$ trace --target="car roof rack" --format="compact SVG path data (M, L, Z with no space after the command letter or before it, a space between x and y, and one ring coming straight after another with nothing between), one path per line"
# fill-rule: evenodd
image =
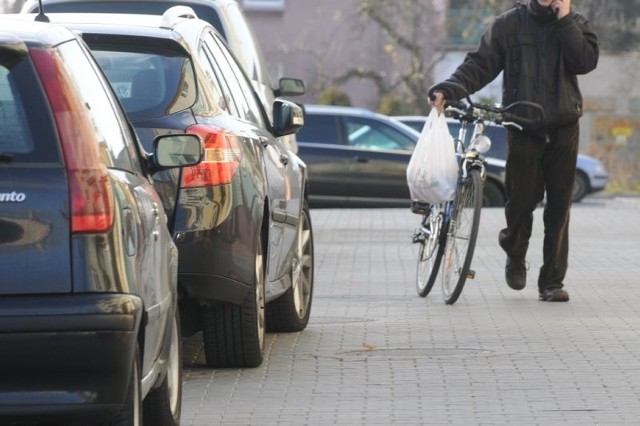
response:
M177 5L179 6L174 6L166 10L162 16L162 20L160 26L162 28L171 28L177 24L180 21L184 19L196 19L198 18L194 10L190 7L182 5Z

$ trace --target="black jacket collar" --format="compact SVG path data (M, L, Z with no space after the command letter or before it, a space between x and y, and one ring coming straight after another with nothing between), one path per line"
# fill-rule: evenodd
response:
M538 0L529 0L527 7L528 12L532 15L534 19L540 22L545 23L552 22L558 19L553 10L549 7L544 7L539 4Z

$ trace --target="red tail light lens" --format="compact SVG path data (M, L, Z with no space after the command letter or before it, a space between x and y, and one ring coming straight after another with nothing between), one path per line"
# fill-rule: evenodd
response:
M113 192L106 167L100 159L97 140L90 121L85 112L86 108L83 102L79 97L70 77L52 50L35 48L30 53L50 103L62 148L68 179L71 197L71 231L75 233L99 233L108 231L112 227L114 218L113 203Z
M241 157L241 152L237 137L221 129L215 128L210 126L197 124L186 129L187 133L196 134L204 141L205 149L204 159L200 164L183 169L181 187L184 188L225 185L231 182L238 169Z

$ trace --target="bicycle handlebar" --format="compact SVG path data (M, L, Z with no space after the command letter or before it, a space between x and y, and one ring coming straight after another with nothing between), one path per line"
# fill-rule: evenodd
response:
M518 127L521 131L523 127L534 128L544 127L545 123L545 114L543 108L538 104L527 101L517 101L504 107L475 103L468 98L466 103L461 101L447 101L448 107L444 110L456 113L459 119L471 121L476 121L479 117L474 110L481 110L498 115L493 121L501 125ZM516 109L521 109L526 108L533 110L536 114L535 118L526 117L522 115L511 112Z
M473 102L470 97L465 88L455 83L447 82L447 84L454 86L464 93L464 97L465 101L446 101L446 111L454 112L459 120L475 121L480 118L474 109L477 109L498 115L498 117L492 121L500 125L518 127L521 131L524 127L531 128L544 128L546 124L545 112L541 105L528 101L516 101L504 107L500 106L494 106ZM531 110L537 115L533 118L514 113L513 110L521 110L524 108Z

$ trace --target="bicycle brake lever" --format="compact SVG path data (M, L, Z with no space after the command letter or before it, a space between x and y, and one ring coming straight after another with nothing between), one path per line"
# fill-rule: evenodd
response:
M518 123L512 122L502 122L501 125L505 127L509 127L510 126L515 128L521 131L523 130L523 126L519 125Z

